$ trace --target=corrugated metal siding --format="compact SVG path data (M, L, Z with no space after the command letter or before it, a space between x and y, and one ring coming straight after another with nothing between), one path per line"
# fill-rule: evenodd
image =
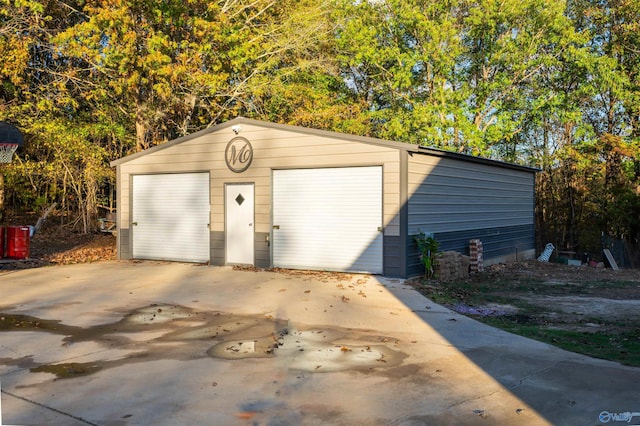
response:
M118 253L118 259L122 260L127 259L131 259L132 257L130 246L130 230L127 228L120 228L119 226L117 233L117 243L119 248Z
M210 232L210 265L220 266L225 265L225 232Z
M351 167L339 168L273 170L273 223L272 250L274 267L366 272L381 274L383 270L383 238L380 229L382 225L382 167Z
M483 248L484 258L488 259L495 258L515 253L521 253L535 248L535 242L531 240L534 232L534 224L509 227L489 228L480 230L466 231L461 231L436 234L436 238L440 243L442 251L453 250L468 254L469 250L469 239L480 239L483 243Z
M456 251L469 256L469 240L478 238L483 242L483 259L493 259L505 257L510 257L513 261L523 260L527 253L535 249L535 242L533 238L535 231L533 224L527 225L448 232L434 234L435 239L439 242L441 251ZM419 259L418 249L413 237L409 240L408 276L424 274L424 268Z
M453 250L468 254L469 239L479 238L483 242L484 258L488 260L533 249L535 244L534 213L534 184L535 176L533 172L435 157L415 155L409 158L408 225L408 275L416 275L422 269L413 237L421 231L434 234L442 250Z
M401 267L402 263L401 259L400 240L401 240L399 236L384 236L384 275L390 277L404 277L404 272Z
M210 256L212 264L224 264L224 183L254 183L256 194L255 202L256 264L266 265L270 263L270 250L266 240L272 233L271 209L272 169L292 169L330 167L383 166L383 189L384 263L385 273L392 275L399 269L401 276L406 274L405 262L408 258L404 255L418 229L434 232L438 235L463 230L477 230L533 224L533 172L414 152L409 152L408 173L401 172L401 158L408 153L402 149L358 142L337 134L332 135L263 126L258 123L242 123L240 135L250 141L254 150L254 159L250 168L242 174L232 173L225 165L224 152L227 142L236 136L230 126L199 134L148 154L138 154L128 161L118 164L118 211L119 227L118 248L121 259L131 255L131 240L129 233L131 198L131 175L137 174L205 171L211 173L210 190ZM401 191L409 201L405 204L401 198ZM524 219L527 211L530 215L531 221Z
M255 183L255 201L256 251L260 242L258 233L271 235L271 169L331 167L345 167L363 165L382 165L384 177L384 234L392 236L399 235L399 219L397 213L399 209L399 157L397 149L359 143L330 137L262 127L255 125L243 124L240 134L251 142L254 150L254 158L250 168L241 174L231 172L225 165L224 152L227 142L236 136L230 127L208 133L162 150L138 157L120 165L118 214L120 222L120 230L128 230L130 219L129 176L133 174L202 171L211 171L211 263L218 264L224 257L224 240L214 235L224 232L224 183ZM127 239L121 238L118 252L126 254ZM263 249L259 262L266 264Z
M255 252L255 266L259 268L268 268L271 266L270 249L270 242L267 240L270 239L270 235L267 233L256 233Z
M409 159L409 209L408 213L409 235L416 235L420 230L433 233L533 224L534 188L534 173L428 156L414 156Z
M186 173L179 174L139 175L132 178L133 201L132 212L132 222L136 223L132 231L133 257L141 259L170 260L198 262L205 262L209 261L209 173Z

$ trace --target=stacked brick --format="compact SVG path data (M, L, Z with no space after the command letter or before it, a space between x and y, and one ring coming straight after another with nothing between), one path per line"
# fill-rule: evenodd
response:
M454 251L448 251L446 252L439 253L435 269L435 277L442 282L448 282L458 280L462 280L468 277L469 265L470 261L469 257Z
M472 273L483 272L483 248L481 240L477 239L473 239L469 241L470 259L470 272Z

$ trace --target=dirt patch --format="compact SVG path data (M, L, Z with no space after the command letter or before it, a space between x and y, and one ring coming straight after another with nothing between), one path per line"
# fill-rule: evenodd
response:
M640 318L640 300L621 300L598 297L566 296L548 296L533 295L521 297L523 300L534 305L542 309L553 307L554 310L563 314L590 319L593 321L602 321L625 320L636 318Z
M116 237L108 233L91 233L87 234L75 232L64 226L47 226L33 236L30 240L29 258L24 260L10 260L6 259L0 260L0 270L10 270L34 268L57 264L67 264L86 263L107 260L112 260L116 258Z
M463 281L444 283L417 279L410 281L415 288L436 302L443 304L458 312L478 319L484 322L518 334L544 341L577 352L634 365L640 365L640 270L613 270L583 266L579 267L532 261L505 265L494 265L481 274L476 274Z

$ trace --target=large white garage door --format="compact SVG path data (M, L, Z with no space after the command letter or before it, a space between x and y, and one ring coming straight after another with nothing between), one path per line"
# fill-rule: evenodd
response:
M272 250L274 267L331 270L383 274L382 199L382 167L371 167L277 170L273 170L273 217Z
M132 241L133 257L139 259L171 260L193 262L209 262L209 220L210 206L208 173L186 173L179 174L135 175L132 182Z

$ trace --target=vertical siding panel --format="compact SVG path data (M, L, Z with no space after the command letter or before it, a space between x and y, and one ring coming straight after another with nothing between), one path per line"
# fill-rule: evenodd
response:
M502 258L516 252L524 253L533 249L535 233L533 225L534 183L535 174L531 171L522 170L426 155L413 156L409 160L409 175L408 247L410 251L409 268L414 274L419 266L415 244L412 237L421 231L434 233L436 238L443 243L441 249L465 252L469 239L480 238L483 242L486 260Z
M130 176L140 174L179 173L199 171L210 171L210 247L212 264L224 264L224 233L224 183L254 183L256 192L255 204L256 218L256 264L271 265L270 248L266 241L271 232L271 177L273 169L367 166L383 166L383 219L385 236L398 236L400 232L398 214L399 209L398 160L397 148L348 140L337 134L319 134L312 131L276 128L243 122L240 135L250 141L254 151L254 157L251 167L243 173L234 173L227 168L224 159L226 144L236 136L229 126L200 133L183 141L169 142L170 146L161 147L143 155L136 154L134 158L118 165L119 198L118 203L119 231L127 229L130 222ZM120 256L126 256L130 247L130 240L122 233L118 246Z

